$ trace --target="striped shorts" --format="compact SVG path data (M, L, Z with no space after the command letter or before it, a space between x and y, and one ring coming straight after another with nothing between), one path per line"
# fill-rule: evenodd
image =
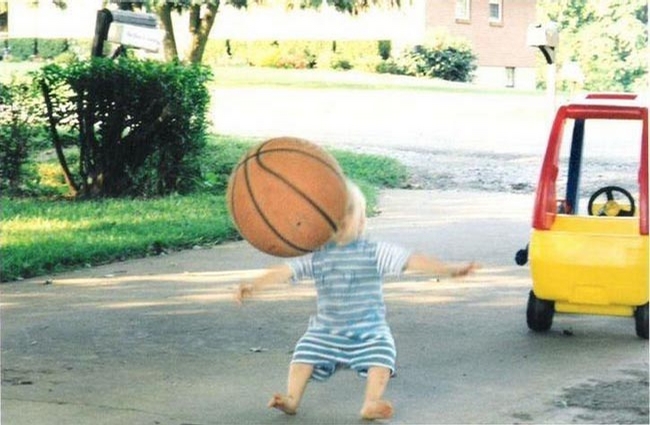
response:
M298 342L293 353L292 363L300 363L314 365L312 379L319 381L327 380L331 376L340 368L348 368L354 370L362 377L366 377L369 367L380 366L390 369L392 376L395 372L396 352L394 341L389 331L370 333L356 334L352 332L337 334L325 329L309 329Z

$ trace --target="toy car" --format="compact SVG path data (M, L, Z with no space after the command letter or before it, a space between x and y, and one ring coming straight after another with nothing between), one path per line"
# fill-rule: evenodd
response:
M542 332L550 330L555 313L570 313L634 317L636 334L648 340L648 266L648 101L640 95L628 93L591 93L558 108L551 130L536 192L530 241L527 247L517 253L515 260L520 266L529 261L533 286L529 294L527 310L527 325L532 331ZM613 157L621 157L620 166L611 166Z

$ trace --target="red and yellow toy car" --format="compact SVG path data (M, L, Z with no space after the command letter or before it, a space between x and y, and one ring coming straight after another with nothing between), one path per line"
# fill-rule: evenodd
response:
M637 94L623 93L591 93L559 108L553 123L536 192L530 241L527 248L517 253L516 260L521 266L529 260L533 287L528 297L527 324L531 330L541 332L550 330L555 313L572 313L634 317L637 336L648 339L648 279L649 271L648 228L648 100ZM611 166L614 157L620 157L620 166Z

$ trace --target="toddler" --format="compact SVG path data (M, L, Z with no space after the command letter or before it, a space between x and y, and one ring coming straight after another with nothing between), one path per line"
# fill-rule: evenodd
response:
M338 230L329 243L319 250L306 256L295 258L273 268L253 281L240 284L235 293L236 301L241 304L244 299L272 284L309 279L314 281L317 293L317 314L310 319L307 331L297 342L289 369L287 394L274 394L268 405L291 415L296 413L309 380L325 381L339 368L350 368L366 379L366 391L360 414L364 420L389 419L393 413L392 403L382 398L389 380L395 372L396 349L392 334L386 319L386 308L383 297L383 276L398 275L404 272L421 272L434 275L463 276L472 272L476 267L474 263L458 266L447 265L431 257L415 253L394 244L369 241L363 237L366 223L366 201L359 187L348 181L348 200L346 214Z

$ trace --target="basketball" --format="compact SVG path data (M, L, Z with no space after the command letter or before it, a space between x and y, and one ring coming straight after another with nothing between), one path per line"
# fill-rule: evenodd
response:
M346 187L344 175L336 159L316 144L299 138L280 137L268 140L252 148L242 157L231 173L227 191L227 203L230 215L241 236L260 251L279 257L294 257L314 251L327 242L338 228L345 214L346 202Z

